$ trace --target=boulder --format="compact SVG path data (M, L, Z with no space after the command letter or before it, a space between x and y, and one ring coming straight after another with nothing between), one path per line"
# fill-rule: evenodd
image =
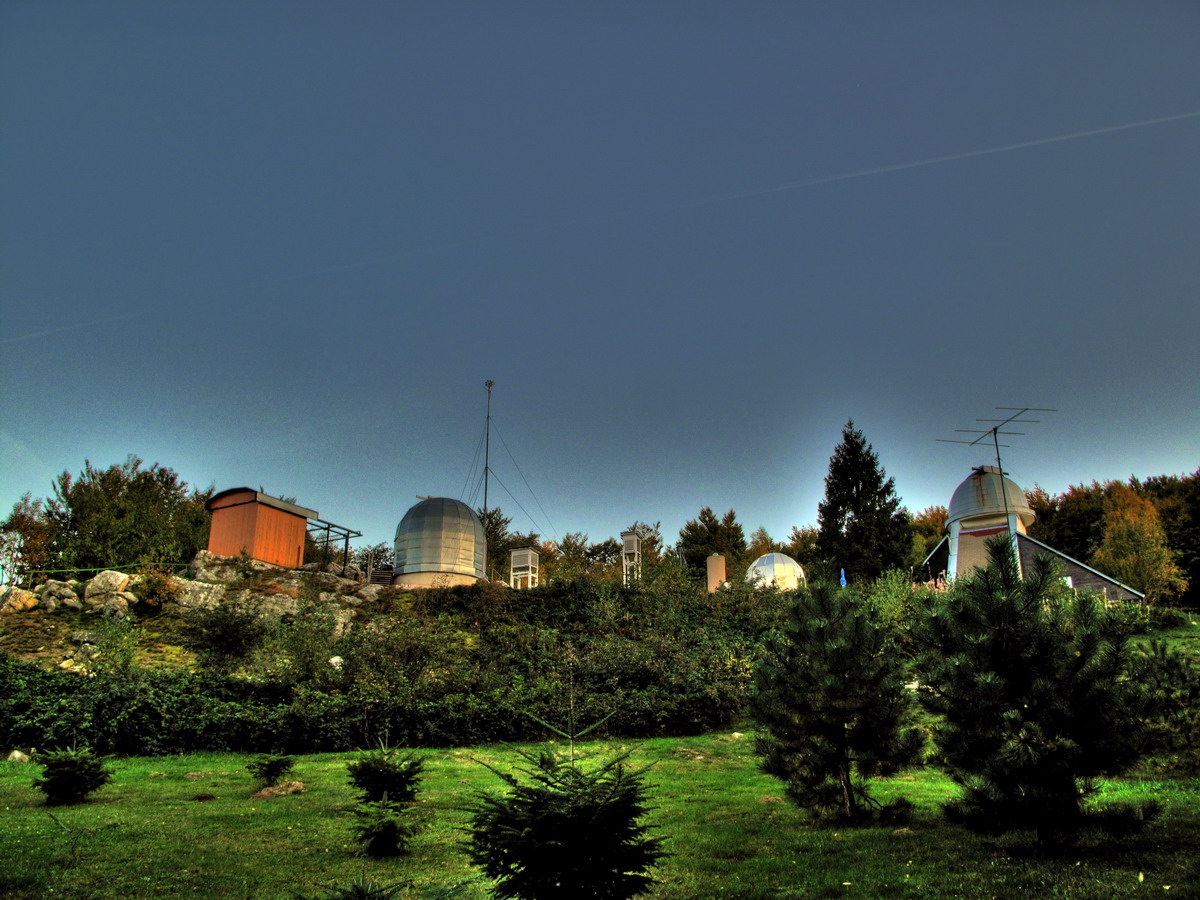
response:
M198 581L179 580L180 591L176 598L176 603L183 609L212 608L221 603L226 593L225 585Z
M79 599L75 589L70 582L59 581L55 580L48 580L41 586L44 589L43 596L47 598L52 598L61 601L69 599Z
M76 597L68 598L61 601L61 607L74 611L79 611L83 609L83 602Z
M7 757L7 762L20 763L27 763L30 759L29 755L19 750L13 750Z
M378 601L380 593L384 590L383 586L376 584L363 584L355 591L355 595L368 602Z
M125 591L131 578L123 573L110 570L106 570L99 573L88 582L84 595L85 599L91 598L95 595L114 593Z
M119 618L123 618L129 614L129 608L137 603L137 598L130 592L120 592L103 595L103 602L100 610L103 615Z
M31 591L12 586L0 593L0 613L15 613L30 610L37 607L39 600L38 595Z

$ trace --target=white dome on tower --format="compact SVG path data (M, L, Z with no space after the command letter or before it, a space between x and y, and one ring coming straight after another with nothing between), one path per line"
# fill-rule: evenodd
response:
M956 521L980 518L1003 517L1006 512L1017 515L1026 528L1034 521L1035 513L1029 505L1021 487L1005 476L994 466L981 466L974 469L971 475L960 484L954 492L948 509L947 526Z

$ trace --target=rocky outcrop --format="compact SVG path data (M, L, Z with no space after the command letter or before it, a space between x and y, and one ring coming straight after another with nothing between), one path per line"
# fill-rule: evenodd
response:
M193 578L170 577L175 593L171 604L183 610L210 609L222 603L236 602L256 608L264 617L279 618L296 614L301 596L308 595L330 611L339 634L345 631L362 605L376 603L390 591L388 587L366 583L359 569L346 566L347 578L339 574L343 567L310 565L302 569L288 569L249 559L220 557L202 550L188 569ZM36 609L50 614L60 610L79 611L105 616L124 617L140 602L135 592L146 577L106 569L85 582L48 580L31 591L12 587L0 592L0 613L18 613Z

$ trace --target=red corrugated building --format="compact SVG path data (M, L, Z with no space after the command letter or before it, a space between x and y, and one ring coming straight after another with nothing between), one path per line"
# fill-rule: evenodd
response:
M208 551L221 556L239 556L243 551L252 558L278 566L297 568L303 564L304 547L308 519L318 519L317 512L246 487L220 491L208 501L207 507L212 513Z

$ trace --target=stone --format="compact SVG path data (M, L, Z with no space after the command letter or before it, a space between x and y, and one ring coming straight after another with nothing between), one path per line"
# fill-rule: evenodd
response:
M84 595L85 599L101 594L115 593L125 591L131 578L126 574L110 570L106 570L99 573L88 582Z
M364 584L356 590L355 595L368 602L374 602L378 600L381 593L385 588L377 584Z
M265 800L297 793L305 792L305 786L303 782L295 781L291 781L264 788L250 797L251 801Z
M311 577L311 583L319 588L338 590L342 584L342 580L335 574L328 572L315 572Z
M36 590L39 594L45 598L53 598L59 600L63 600L71 598L77 598L77 590L78 582L67 582L50 579L38 586Z
M13 750L7 757L7 762L20 763L28 763L30 759L29 755L19 750Z
M212 608L222 602L226 592L224 585L197 581L179 580L180 591L176 598L176 603L183 609Z
M13 586L0 593L0 613L13 613L22 612L36 608L39 601L38 595L30 591Z
M95 644L99 643L100 638L98 634L94 632L80 630L72 633L70 637L71 642L77 644Z
M84 604L76 597L72 598L68 598L61 601L61 607L74 611L79 611L83 609Z

